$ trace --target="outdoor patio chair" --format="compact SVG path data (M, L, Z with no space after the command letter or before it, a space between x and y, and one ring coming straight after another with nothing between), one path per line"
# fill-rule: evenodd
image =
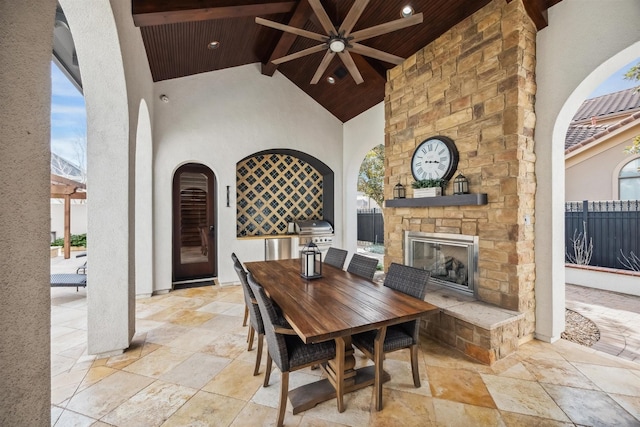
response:
M330 247L327 252L325 256L324 263L331 265L337 268L342 269L346 260L347 254L348 256L348 251L336 248Z
M258 332L258 340L255 366L253 376L258 375L262 354L263 347L264 327L261 314L258 306L252 291L249 287L247 280L247 274L235 253L232 253L232 258L234 262L234 268L239 278L243 291L245 302L245 308L248 312L250 316L250 321L247 342L248 340L248 347L247 351L251 351L255 332Z
M58 273L50 275L50 287L76 287L76 291L78 292L79 287L86 287L87 281L87 274L63 274Z
M257 301L264 323L268 349L267 358L267 364L264 382L264 388L269 385L272 361L276 363L281 372L281 386L278 410L277 427L282 426L288 397L289 379L289 373L306 367L328 361L336 357L336 348L334 340L311 344L305 344L296 334L294 330L280 324L278 313L273 302L266 294L263 287L255 281L252 275L248 273L247 277L249 285Z
M247 304L245 304L245 307L243 321L242 326L247 326L247 322L249 315L249 309ZM232 253L231 256L234 263L234 266L236 262L240 264L241 267L242 265L239 260L235 254L236 253Z
M347 271L370 280L372 280L376 271L378 263L378 260L374 258L363 256L358 254L354 254L348 266Z
M420 320L418 319L374 331L369 331L354 335L352 339L353 344L369 358L374 361L375 369L375 388L374 392L377 397L377 410L382 410L382 381L384 354L402 349L409 348L411 352L411 362L414 385L416 388L420 387L418 360L419 332ZM429 271L403 265L391 263L384 282L385 286L419 299L424 300L430 275Z

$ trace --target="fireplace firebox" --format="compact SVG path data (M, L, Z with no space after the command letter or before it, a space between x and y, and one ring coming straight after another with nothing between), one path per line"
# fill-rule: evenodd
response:
M411 231L405 231L404 252L405 264L430 271L431 275L430 282L456 289L467 293L476 294L478 251L478 237L469 235L419 232Z

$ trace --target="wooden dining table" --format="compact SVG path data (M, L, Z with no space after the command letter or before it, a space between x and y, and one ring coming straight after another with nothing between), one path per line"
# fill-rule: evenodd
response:
M284 316L301 339L306 343L315 343L333 339L336 343L336 358L323 366L327 374L326 379L299 387L288 393L295 414L313 407L321 402L337 397L339 412L344 411L342 395L375 384L375 365L356 369L351 340L352 335L420 318L438 307L431 304L327 264L323 264L322 277L311 280L303 278L300 274L300 259L285 260L252 262L245 263L246 268L274 302L281 308ZM389 380L389 375L385 372L383 381Z

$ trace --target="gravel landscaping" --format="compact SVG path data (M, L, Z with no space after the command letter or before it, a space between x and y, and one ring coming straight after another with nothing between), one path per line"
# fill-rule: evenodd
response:
M600 338L600 333L594 322L572 310L566 309L566 320L565 331L561 334L561 338L573 342L589 347L595 344Z

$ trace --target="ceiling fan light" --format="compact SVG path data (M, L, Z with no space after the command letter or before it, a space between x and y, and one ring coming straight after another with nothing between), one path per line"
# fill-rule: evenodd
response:
M410 5L406 5L401 9L401 13L400 14L402 18L407 18L413 15L414 14L414 10Z
M346 46L344 41L340 39L334 39L329 42L329 49L334 52L337 53L343 52Z

